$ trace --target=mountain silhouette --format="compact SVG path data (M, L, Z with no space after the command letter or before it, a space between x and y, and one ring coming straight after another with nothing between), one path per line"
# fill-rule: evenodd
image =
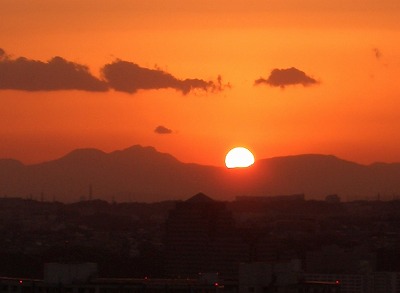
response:
M72 202L84 199L101 199L109 201L135 201L150 202L174 199L185 199L195 194L202 193L219 200L232 200L237 196L267 196L304 193L306 198L323 199L330 194L336 194L345 200L382 198L391 199L400 195L400 163L391 164L377 163L368 166L358 164L327 155L299 155L258 160L252 167L232 169L181 162L169 154L159 152L152 147L136 145L126 149L107 153L94 149L78 149L56 160L32 165L25 165L18 161L9 159L0 159L0 196L17 197L30 197L38 199Z

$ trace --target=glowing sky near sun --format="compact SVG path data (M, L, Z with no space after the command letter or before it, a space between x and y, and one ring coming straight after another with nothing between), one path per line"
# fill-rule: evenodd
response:
M400 86L400 5L397 0L318 1L238 0L205 1L151 0L58 1L2 0L0 14L0 140L0 158L14 158L30 163L57 158L75 148L92 147L108 151L125 148L134 144L150 145L161 151L170 153L182 161L223 166L227 150L240 145L249 146L257 158L306 153L332 154L361 163L400 161Z

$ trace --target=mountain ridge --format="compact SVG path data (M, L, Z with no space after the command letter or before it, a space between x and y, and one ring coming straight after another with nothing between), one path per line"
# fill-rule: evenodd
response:
M203 166L207 166L218 167L213 165L205 165L197 163L189 162L183 162L176 158L172 155L167 153L163 153L158 151L154 147L150 146L144 146L137 144L121 150L115 150L108 153L99 149L93 148L78 148L73 150L58 158L53 159L29 164L24 163L18 159L12 158L0 158L0 163L4 162L15 162L24 166L40 165L44 163L56 161L75 154L76 153L81 153L88 152L99 153L107 155L121 153L132 150L145 149L152 150L160 154L166 155L184 164L190 164ZM258 162L266 160L285 159L293 158L310 157L319 157L336 159L341 161L346 162L357 165L364 166L376 166L384 165L382 166L393 165L400 165L400 162L382 162L378 161L367 164L358 163L345 159L339 157L335 155L330 154L304 153L305 154L288 155L278 156L267 158L257 159L256 161Z
M270 158L257 160L251 168L235 169L191 163L184 163L167 153L158 152L154 147L135 145L124 149L107 153L97 149L89 148L74 150L57 159L37 164L27 165L12 159L0 159L0 196L33 197L69 202L92 198L121 201L141 201L148 202L175 199L184 199L200 192L218 200L232 200L237 196L267 196L304 193L307 198L321 199L330 194L337 194L344 199L353 199L381 197L392 198L400 195L400 163L376 163L364 165L341 159L333 155L305 154Z

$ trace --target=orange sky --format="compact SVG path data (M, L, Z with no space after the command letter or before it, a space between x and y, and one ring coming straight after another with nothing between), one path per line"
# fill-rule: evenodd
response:
M169 74L178 80L196 79L216 84L218 76L222 76L223 89L196 89L185 94L178 89L143 89L130 93L111 88L102 92L85 91L80 89L27 91L7 85L0 79L0 158L16 158L28 164L57 158L76 148L92 147L107 151L126 148L134 144L154 146L157 150L170 153L182 161L223 166L225 153L232 147L242 145L252 150L256 159L305 153L333 154L345 159L363 163L379 161L400 162L400 15L399 0L322 1L318 0L245 0L194 1L162 0L139 1L135 0L41 0L2 0L0 15L0 45L9 60L14 61L20 57L45 63L57 56L80 65L85 65L96 79L104 80L103 67L118 60L134 63L141 67ZM266 82L254 86L255 81L261 78L268 81L273 69L297 69L316 82L304 86L300 84L283 84L283 88ZM158 125L172 130L167 134L159 134L154 131Z

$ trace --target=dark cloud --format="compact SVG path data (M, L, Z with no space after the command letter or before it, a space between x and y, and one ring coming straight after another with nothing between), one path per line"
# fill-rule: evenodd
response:
M172 132L172 130L161 125L160 125L158 126L154 129L154 131L155 133L160 134L171 134Z
M47 62L32 60L22 57L16 59L12 59L7 55L3 49L0 49L0 89L10 89L32 91L65 90L107 91L108 87L106 83L98 79L91 74L86 66L70 62L60 57L55 57Z
M221 91L231 86L222 84L222 78L219 76L216 81L207 81L200 79L178 79L170 74L160 69L150 69L141 67L135 63L119 60L104 66L101 71L102 75L104 79L98 79L90 73L88 67L72 62L66 60L61 57L55 57L47 62L32 60L22 57L15 59L6 54L4 50L0 48L0 89L8 89L34 91L73 90L100 91L107 91L111 88L115 90L130 93L135 93L139 90L162 89L171 88L180 91L184 94L197 90L208 92L216 92Z
M216 82L210 81L205 81L201 79L187 79L181 80L176 78L170 74L159 69L150 69L141 67L135 63L119 60L118 60L110 64L105 65L102 70L103 75L110 87L118 91L130 93L134 93L139 90L162 89L171 88L180 91L184 94L186 94L193 90L198 89L205 91L219 91L226 87L222 84L220 76Z
M293 67L286 69L274 69L272 70L268 79L261 78L255 81L255 85L264 84L271 86L284 88L285 86L301 84L302 86L307 86L319 83L315 79L308 76L302 71Z

